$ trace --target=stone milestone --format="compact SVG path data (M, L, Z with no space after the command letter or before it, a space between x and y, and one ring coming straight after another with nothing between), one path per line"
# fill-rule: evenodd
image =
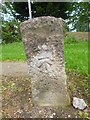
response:
M45 106L66 106L70 104L70 99L67 90L66 75L65 71L64 58L64 32L63 34L64 28L64 20L61 18L57 18L48 16L46 17L38 17L30 20L24 21L26 22L21 23L20 28L22 37L24 44L25 50L27 57L29 69L30 77L31 75L32 91L32 98L34 105Z

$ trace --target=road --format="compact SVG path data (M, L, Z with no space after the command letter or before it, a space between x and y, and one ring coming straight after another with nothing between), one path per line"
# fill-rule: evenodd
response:
M4 61L6 62L0 62L0 75L14 75L21 76L25 76L29 75L29 71L28 67L27 62L14 62L12 61L8 62Z

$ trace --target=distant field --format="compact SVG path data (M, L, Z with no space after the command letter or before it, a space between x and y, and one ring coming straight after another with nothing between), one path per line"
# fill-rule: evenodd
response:
M75 37L76 39L83 40L88 40L89 39L89 35L90 33L86 32L66 32L67 35Z
M76 71L82 74L86 74L87 76L88 72L88 43L85 41L81 41L77 42L77 41L73 39L73 41L71 38L71 41L70 39L68 43L66 39L65 42L64 51L65 57L65 61L66 69L69 70ZM26 61L26 56L24 50L23 44L21 41L20 43L16 43L4 44L2 45L2 49L0 45L0 61L7 61L5 60L14 61Z

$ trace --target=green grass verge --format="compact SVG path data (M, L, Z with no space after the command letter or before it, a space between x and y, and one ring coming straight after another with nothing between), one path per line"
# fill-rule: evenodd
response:
M82 74L86 74L87 76L88 72L88 42L84 41L80 41L78 42L74 40L74 42L72 41L68 43L66 38L65 43L64 50L65 60L66 70L76 71ZM2 49L0 45L0 61L7 61L5 60L14 61L26 61L26 56L24 51L24 47L22 42L18 43L16 43L4 44L2 45Z
M68 70L77 71L79 73L88 75L88 42L82 41L74 44L65 44L64 51L65 61L66 69Z
M0 50L0 60L5 61L7 60L12 61L25 61L26 59L26 55L25 55L23 43L21 42L18 43L18 42L15 43L3 44L2 47L2 49L0 45L1 52ZM2 57L1 55L2 53Z

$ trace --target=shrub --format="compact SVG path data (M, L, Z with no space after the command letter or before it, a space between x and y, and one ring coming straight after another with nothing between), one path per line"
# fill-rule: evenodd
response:
M74 44L80 41L78 40L73 36L66 36L64 42L66 44Z
M20 22L13 20L12 21L6 22L2 22L2 43L8 43L17 42L21 41L21 38L19 26Z

